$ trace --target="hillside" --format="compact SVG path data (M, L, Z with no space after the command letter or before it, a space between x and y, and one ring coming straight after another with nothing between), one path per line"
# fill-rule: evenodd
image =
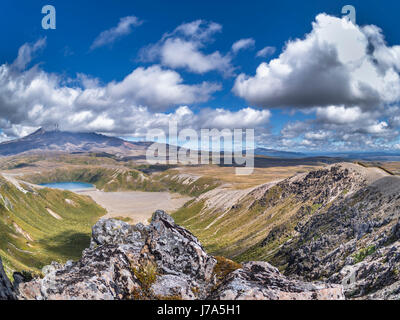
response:
M0 176L0 256L2 257L6 273L10 275L15 271L27 270L36 273L40 271L43 266L53 261L65 262L66 260L79 258L82 250L89 245L91 226L106 212L89 198L70 192L51 189L37 189L25 184L19 184L10 178L6 179Z
M290 178L251 189L237 191L216 189L204 194L173 215L176 221L191 230L204 244L211 253L226 256L237 261L264 260L277 267L287 275L299 277L308 280L323 280L341 283L346 276L355 277L346 288L346 296L351 297L364 297L369 294L375 294L379 297L393 298L400 285L399 271L400 265L399 219L400 195L400 178L389 174L378 168L365 168L355 164L344 163L301 174ZM391 291L382 292L383 288L390 285L394 286Z
M107 192L136 190L156 192L157 191L167 191L179 193L186 195L196 196L215 188L222 183L219 180L208 177L203 177L187 174L183 174L176 170L172 169L156 174L150 175L136 169L132 169L125 167L77 166L66 166L51 170L45 170L38 173L28 173L18 177L24 181L36 184L67 181L77 181L90 183L95 185L97 189Z

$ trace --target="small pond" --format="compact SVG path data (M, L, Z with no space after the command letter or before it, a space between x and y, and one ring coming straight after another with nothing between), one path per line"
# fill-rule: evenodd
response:
M82 182L54 182L56 183L51 183L39 184L42 186L49 188L67 190L72 190L70 191L77 190L91 189L95 188L95 186L91 184Z

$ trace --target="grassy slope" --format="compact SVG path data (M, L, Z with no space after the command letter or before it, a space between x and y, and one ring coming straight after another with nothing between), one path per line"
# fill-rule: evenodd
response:
M89 246L91 227L106 211L87 197L78 195L71 192L51 189L32 190L25 194L10 183L0 178L0 252L7 274L11 275L13 271L29 270L38 273L42 267L52 261L64 262L69 259L79 259L83 249ZM57 219L48 213L47 207L63 219Z
M181 178L179 170L170 169L158 175L153 177L153 181L158 181L164 185L169 191L179 193L196 197L221 185L221 181L212 177L201 177L194 181L184 182L185 178Z
M263 260L268 261L278 247L293 236L294 229L300 218L297 214L302 205L307 213L301 219L307 219L319 208L315 208L312 203L300 203L291 197L281 200L281 191L278 185L268 191L261 199L256 200L251 196L247 196L237 205L226 213L205 208L204 202L192 201L172 215L177 223L187 228L197 236L210 254L225 256L238 262L253 260ZM275 238L265 246L259 245L271 231Z

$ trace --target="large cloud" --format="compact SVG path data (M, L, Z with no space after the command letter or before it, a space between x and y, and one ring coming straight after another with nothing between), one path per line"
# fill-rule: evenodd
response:
M265 107L286 107L309 108L317 106L343 105L347 107L358 106L364 110L378 107L398 101L400 97L400 81L398 73L400 66L400 46L387 46L380 29L374 26L361 27L354 25L349 21L324 14L319 14L312 25L313 30L303 38L288 42L279 57L268 62L260 64L254 77L242 74L237 77L233 90L239 96L244 98L254 105Z
M210 53L205 53L203 50L206 44L213 40L212 37L223 29L220 24L209 22L202 20L197 20L192 22L183 24L177 27L173 32L164 34L161 40L156 43L143 48L140 53L142 61L160 61L162 65L172 68L182 68L194 73L203 74L215 70L227 75L231 75L233 71L231 63L231 58L229 54L224 55L217 51Z

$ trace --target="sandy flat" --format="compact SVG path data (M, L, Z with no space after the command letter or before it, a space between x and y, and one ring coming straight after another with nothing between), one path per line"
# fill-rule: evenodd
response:
M80 191L77 193L90 196L93 200L106 209L108 213L104 216L105 218L122 217L127 217L133 220L133 224L138 222L147 223L147 221L157 209L161 209L171 214L192 198L177 194L173 194L166 192L140 192L136 191L124 192L105 192L97 190L91 190L87 191Z

